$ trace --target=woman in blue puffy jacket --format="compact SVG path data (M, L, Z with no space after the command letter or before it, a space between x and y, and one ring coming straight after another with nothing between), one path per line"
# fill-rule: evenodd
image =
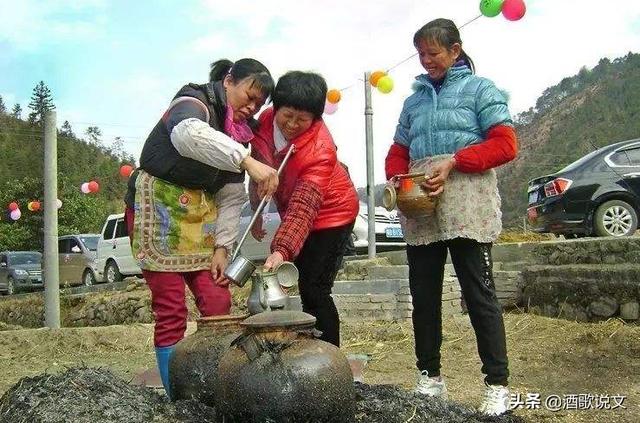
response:
M449 19L437 19L428 23L415 33L413 42L426 73L417 77L414 86L415 91L404 103L392 145L386 159L386 173L389 180L400 174L423 172L430 177L423 187L439 198L434 216L415 218L401 217L407 248L410 285L414 310L412 315L419 377L416 391L426 395L446 397L446 385L440 374L440 349L442 342L441 304L445 262L449 251L475 333L487 389L485 398L479 410L485 414L498 415L507 411L509 404L507 352L502 310L496 296L492 272L491 246L501 231L500 200L494 168L513 159L517 151L517 140L504 94L489 80L475 75L473 63L463 49L458 29Z

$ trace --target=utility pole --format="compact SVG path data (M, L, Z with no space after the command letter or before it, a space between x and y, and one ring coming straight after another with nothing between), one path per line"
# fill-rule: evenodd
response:
M44 278L45 304L45 326L51 328L60 328L59 272L58 253L58 243L57 176L57 137L56 112L52 110L45 113L44 120L44 236Z
M367 210L368 232L368 256L370 259L375 258L376 254L375 219L375 189L374 170L373 147L373 137L372 118L373 114L370 79L370 72L365 72L364 77L365 101L365 123L366 145L367 188Z

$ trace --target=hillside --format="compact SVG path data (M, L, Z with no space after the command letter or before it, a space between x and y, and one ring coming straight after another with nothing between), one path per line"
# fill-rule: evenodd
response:
M612 61L601 59L598 65L590 70L584 68L576 75L564 79L558 84L545 90L533 109L516 116L520 148L518 158L498 170L500 191L503 199L504 222L506 226L521 226L527 208L526 187L530 179L557 171L594 149L619 141L640 137L640 55L631 53L626 56Z
M101 229L107 214L122 210L122 199L127 185L119 175L119 168L122 162L130 162L132 158L120 153L112 151L98 143L90 143L73 135L58 131L58 196L64 205L59 211L59 234L96 232ZM42 128L36 124L27 122L5 113L0 113L0 207L3 211L0 216L0 251L7 249L42 249L43 211L33 212L27 210L28 202L34 200L43 201L43 169L44 147ZM81 183L96 180L101 186L98 194L85 195L80 192ZM10 219L6 210L9 203L14 201L18 202L23 216L16 222Z

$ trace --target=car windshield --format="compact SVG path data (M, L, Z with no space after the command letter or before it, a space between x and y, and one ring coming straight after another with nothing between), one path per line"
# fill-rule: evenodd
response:
M558 173L561 172L565 172L573 170L580 166L584 163L588 161L592 158L597 155L601 152L600 150L596 150L586 155L575 161L559 171Z
M20 254L13 254L9 256L9 263L12 265L41 264L41 255L36 253L22 253Z
M93 251L97 251L97 247L99 239L99 236L82 236L84 237L80 237L81 242L83 243L88 250Z

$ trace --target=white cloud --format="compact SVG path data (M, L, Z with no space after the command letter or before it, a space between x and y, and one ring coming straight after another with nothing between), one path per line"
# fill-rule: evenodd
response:
M35 50L44 42L58 40L85 39L101 34L104 22L102 13L106 6L105 0L87 0L83 1L65 0L49 0L45 2L33 0L21 0L9 2L5 1L0 12L0 41L5 41L13 48L17 50Z

